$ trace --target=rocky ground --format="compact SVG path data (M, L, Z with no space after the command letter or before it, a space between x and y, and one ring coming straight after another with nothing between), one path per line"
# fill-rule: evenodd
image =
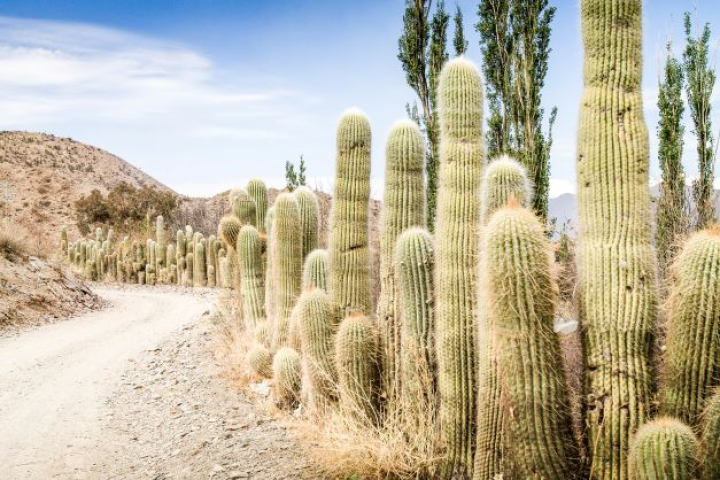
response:
M125 373L115 393L108 398L102 416L102 434L108 441L94 469L99 473L113 472L113 478L170 480L175 479L254 479L261 480L318 479L323 477L314 471L307 458L282 422L258 408L248 393L234 387L221 375L222 367L215 357L211 315L207 315L199 322L190 324L174 334L161 345L141 355Z

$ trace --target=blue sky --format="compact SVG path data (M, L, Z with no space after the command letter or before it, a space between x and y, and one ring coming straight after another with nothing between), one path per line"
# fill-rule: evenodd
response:
M260 176L276 187L283 184L284 162L305 154L312 185L328 190L333 174L335 125L343 110L357 105L367 113L373 126L373 195L381 193L385 136L394 122L405 116L405 103L414 99L396 57L404 4L402 0L331 1L155 0L7 0L0 2L0 129L43 131L89 143L115 153L185 195L210 195ZM559 108L552 158L551 195L574 190L574 155L578 105L582 88L582 58L578 0L550 0L559 8L553 26L552 51L543 104ZM699 17L720 32L720 11L715 0L650 0L645 2L644 34L645 46L644 101L653 152L651 176L659 177L655 152L656 101L658 72L666 37L672 37L678 55L683 47L682 12L697 6ZM478 62L481 56L474 27L477 1L460 1L470 42L468 57ZM688 126L684 160L689 176L696 172L691 130ZM713 120L715 129L720 126L720 87L715 87ZM447 1L448 10L454 8L454 1Z

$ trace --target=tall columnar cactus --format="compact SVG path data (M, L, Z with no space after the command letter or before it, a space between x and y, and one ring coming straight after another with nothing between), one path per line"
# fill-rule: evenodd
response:
M184 257L187 253L186 248L186 238L185 234L183 230L179 229L176 234L176 253L180 258L180 256Z
M327 250L321 249L316 249L309 253L305 259L303 268L302 287L303 291L318 288L327 292L328 288L328 266L329 258Z
M573 440L569 401L559 340L554 332L554 324L557 288L553 275L551 250L543 226L531 211L513 205L500 210L492 216L483 234L481 277L484 298L481 303L487 309L484 314L494 333L504 410L504 450L509 461L504 466L507 472L516 471L519 478L566 479L575 478L579 464L579 451Z
M707 230L694 234L687 242L675 262L668 315L667 348L665 352L665 365L664 380L661 390L661 407L663 414L681 419L693 427L698 425L700 415L713 387L720 385L720 226L713 230Z
M277 396L280 403L286 406L292 406L299 401L302 377L301 370L301 360L300 355L293 349L288 347L284 347L279 349L275 355L273 362L273 377L275 381Z
M397 241L394 258L395 278L400 296L399 301L399 336L400 395L404 425L412 435L418 435L434 427L435 420L434 415L437 409L436 363L434 337L435 327L434 282L434 252L432 238L426 230L418 228L411 228L402 233Z
M275 329L273 337L273 346L275 350L287 344L290 317L296 301L300 293L302 261L299 238L300 230L300 216L297 203L293 195L289 193L282 193L275 201L275 216L272 231L272 247L274 263L275 305Z
M337 314L327 293L317 287L310 290L306 290L300 297L296 308L299 320L298 325L303 355L303 362L307 376L313 405L316 409L321 410L336 398L335 385L337 377L334 362L333 335L337 319Z
M439 391L441 399L440 422L447 448L446 474L468 475L472 468L473 453L474 393L476 382L476 326L478 253L479 207L479 188L484 163L483 128L483 101L482 82L477 67L461 57L447 63L441 73L439 81L440 163L436 233L438 240L436 247L437 334L436 341Z
M248 192L241 188L233 189L232 202L231 204L233 213L242 225L251 225L255 226L257 222L256 204L252 197L248 193Z
M217 283L217 274L216 270L218 267L217 256L217 252L216 245L217 241L215 236L213 234L208 238L206 254L207 270L208 273L207 278L207 283L208 287L215 287Z
M627 479L627 450L632 435L644 423L650 412L653 389L651 360L656 314L655 270L649 223L650 216L648 135L643 116L641 81L642 67L642 0L581 0L582 33L584 46L584 90L580 112L577 157L577 180L580 223L579 254L579 313L585 350L586 420L592 472L596 479Z
M504 472L502 461L503 455L502 426L503 420L498 366L493 330L490 326L482 296L480 295L480 306L478 310L478 376L477 397L476 448L474 461L473 476L474 480L493 480ZM508 157L501 157L489 163L484 172L481 187L481 228L485 226L491 215L511 201L527 208L531 198L529 182L524 167L518 162Z
M222 281L222 286L227 289L232 288L233 282L232 264L229 258L225 256L220 258L220 265Z
M273 206L267 210L265 227L266 231L266 245L269 245L266 249L265 301L266 303L266 315L270 318L275 318L275 276L274 267L275 263L273 258L272 239L272 227L275 217L275 207Z
M644 425L638 430L631 443L629 455L629 478L633 480L695 480L698 467L697 462L699 450L697 440L691 428L672 418L660 418Z
M405 120L395 124L389 133L386 143L385 182L383 207L380 228L380 276L381 288L377 308L377 317L381 331L381 341L383 348L383 387L389 408L392 409L399 405L401 362L397 357L400 353L400 326L396 320L398 314L397 307L394 261L394 252L396 240L402 232L411 227L421 227L425 225L424 149L424 140L418 127L413 121Z
M61 230L61 234L60 249L61 253L66 256L68 255L68 244L69 246L68 238L68 234L67 227L63 226Z
M709 399L702 418L702 434L701 438L703 446L701 457L702 475L699 477L703 480L716 480L720 479L720 389L716 394Z
M260 236L256 228L250 225L246 225L241 229L238 239L237 250L241 276L241 284L243 319L248 330L253 330L258 322L265 318L264 299L265 292L264 287L264 274L262 266L261 249L261 241Z
M235 250L239 233L242 226L238 218L233 215L225 215L220 221L218 228L218 236L223 239L228 249Z
M371 146L371 129L367 117L359 110L351 109L342 116L337 127L336 173L331 219L330 246L330 271L331 285L330 290L333 301L346 312L357 311L369 315L371 306L369 271L368 207L370 190Z
M165 264L166 240L164 219L162 215L159 215L156 219L156 261L158 265Z
M318 244L318 233L320 212L317 197L311 189L305 186L300 186L294 190L293 194L298 204L300 214L301 234L300 240L301 242L301 251L303 260L313 250L317 248Z
M262 234L266 232L266 214L268 207L268 198L266 184L260 179L251 179L247 185L247 191L251 198L255 201L256 209L256 217L257 219L256 224L258 231Z
M359 421L373 423L377 421L377 397L379 386L379 376L378 353L379 349L378 336L373 325L369 319L360 313L352 313L341 322L335 341L335 355L338 384L341 407L347 413L355 417Z
M177 254L175 244L169 243L166 248L165 259L165 263L168 267L177 264Z
M205 246L203 242L199 242L195 244L194 257L193 285L195 287L202 287L206 286L207 279L206 278L206 272L207 270L205 256Z
M186 267L185 270L185 287L194 287L194 274L195 268L194 253L187 253L185 260Z

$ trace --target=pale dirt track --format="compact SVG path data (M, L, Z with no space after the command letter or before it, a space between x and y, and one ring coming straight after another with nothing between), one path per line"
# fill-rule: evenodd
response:
M97 293L110 302L110 308L0 340L0 479L106 479L254 478L301 478L302 462L294 461L293 471L284 471L276 465L272 474L261 471L268 462L264 458L293 457L296 447L287 437L283 428L257 413L249 401L218 375L219 366L212 360L208 315L213 303L209 297L173 292L160 292L149 289L97 289ZM248 448L253 438L262 438L257 451Z

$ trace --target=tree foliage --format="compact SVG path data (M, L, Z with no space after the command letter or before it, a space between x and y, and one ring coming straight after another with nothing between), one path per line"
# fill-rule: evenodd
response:
M406 75L407 84L416 92L421 108L417 109L417 116L409 115L417 120L427 139L426 160L426 169L427 224L430 230L434 228L437 188L437 174L439 163L439 130L436 99L437 82L441 69L448 58L447 49L447 34L450 18L445 9L444 2L440 1L431 18L432 0L407 0L403 17L403 30L398 42L399 48L398 58ZM462 15L458 7L456 11L456 21L455 42L464 41L464 33L462 29ZM461 27L457 31L458 11L460 16L459 20ZM415 111L408 107L408 113Z
M489 159L501 154L507 154L517 158L524 164L534 185L533 210L543 218L547 218L550 167L549 156L552 143L552 129L557 113L556 107L552 109L549 119L547 133L543 133L543 111L541 94L547 72L550 47L551 25L556 9L548 5L548 0L481 0L478 9L479 21L475 27L479 33L489 108L487 139Z
M92 228L99 226L115 228L119 232L130 232L142 226L148 218L154 218L161 214L166 219L170 219L178 206L178 199L176 193L160 190L146 186L138 188L124 182L114 186L105 196L96 188L75 202L76 225L82 234L88 234Z
M285 166L286 186L286 189L291 192L300 186L306 186L306 166L303 155L300 155L299 163L297 169L293 163L287 160Z
M668 43L663 77L660 81L658 98L659 120L657 130L659 141L658 155L662 178L658 204L656 236L660 271L663 275L676 253L679 240L688 232L688 207L686 195L685 175L682 162L684 128L682 122L684 107L682 96L683 84L683 74L682 63L672 56L671 44Z
M714 175L714 161L713 140L711 128L711 96L715 81L715 71L709 64L709 45L711 33L709 24L705 24L702 31L693 32L693 24L690 13L685 12L684 23L686 38L686 47L683 56L685 74L687 79L686 90L690 114L694 126L694 130L697 140L697 146L699 177L693 184L693 195L697 212L696 229L704 229L715 222L714 195L713 185Z

